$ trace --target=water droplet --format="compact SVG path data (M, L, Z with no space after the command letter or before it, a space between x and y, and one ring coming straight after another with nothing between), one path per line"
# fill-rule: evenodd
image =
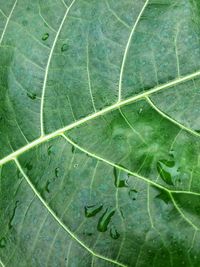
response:
M120 213L123 219L125 219L125 218L122 208L119 208Z
M74 168L77 168L78 166L77 162L75 165L74 163Z
M45 41L49 38L49 33L45 33L42 37L42 40Z
M98 223L97 227L98 231L103 232L107 231L107 229L112 217L115 213L115 210L113 210L109 211L107 208L106 210L100 218L98 222Z
M91 232L83 232L84 235L88 236L92 236L94 234Z
M128 187L128 181L129 177L128 174L123 171L120 170L115 167L114 167L113 171L114 175L114 182L115 186L120 188L121 187Z
M55 176L58 177L59 175L60 168L58 167L56 168L55 169Z
M28 92L27 95L30 99L35 100L37 96L35 93Z
M137 199L138 191L134 189L131 189L128 194L129 194L129 196L132 200L136 200Z
M92 217L94 216L102 210L103 206L102 204L98 205L95 205L85 206L85 216L88 217Z
M175 153L173 149L172 148L169 152L169 155L174 158L174 153Z
M199 215L200 213L200 206L196 206L195 209L195 210Z
M53 146L51 145L50 145L47 150L48 155L50 156L52 153Z
M177 166L176 166L174 161L161 160L157 162L157 169L159 173L161 178L168 184L170 185L174 185L173 181L174 179L178 174L179 173L178 170Z
M6 247L6 244L7 242L5 237L4 237L0 239L0 248L2 248Z
M20 180L24 178L20 170L18 168L17 170L17 176L19 180L20 178Z
M23 26L27 26L28 25L28 21L27 20L23 20L22 23Z
M119 238L120 236L119 232L118 232L114 226L112 226L110 230L110 234L111 238L115 239L115 240Z
M61 48L62 53L63 52L67 51L69 47L68 44L63 44Z
M50 193L50 187L49 189L50 185L50 181L47 181L45 187L45 191L49 193Z
M13 226L13 222L16 212L17 207L18 207L19 202L18 199L15 203L15 206L11 217L8 225L8 226L10 230Z
M25 166L26 169L30 171L33 167L34 166L30 163L27 163Z
M138 114L141 114L143 110L143 108L141 108L138 110Z
M155 197L159 199L160 199L166 203L167 205L170 201L170 199L168 193L162 190L158 190L161 192Z
M75 151L75 146L73 144L71 149L72 153L76 152Z

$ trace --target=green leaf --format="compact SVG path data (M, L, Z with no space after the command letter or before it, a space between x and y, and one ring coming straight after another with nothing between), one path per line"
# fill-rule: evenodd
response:
M199 95L200 85L200 5L198 0L101 0L0 0L0 266L17 267L63 266L86 267L103 267L118 266L143 267L152 266L159 267L200 266L200 178L200 99Z

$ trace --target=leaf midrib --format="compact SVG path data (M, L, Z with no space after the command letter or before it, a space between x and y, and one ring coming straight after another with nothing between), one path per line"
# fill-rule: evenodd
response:
M67 131L77 127L83 124L101 116L109 112L117 109L123 106L134 102L138 100L144 99L150 95L158 92L163 90L167 88L170 88L179 84L195 78L199 76L200 76L200 71L198 71L191 74L173 80L169 82L155 87L147 91L142 93L126 99L116 103L99 111L79 120L71 124L61 128L49 134L42 136L17 150L8 155L0 160L0 166L16 158L22 154L26 152L40 144L41 144L62 134ZM200 136L199 134L192 130L182 125L182 129L183 128L189 132L193 132L194 135L196 135ZM181 126L180 122L178 126Z

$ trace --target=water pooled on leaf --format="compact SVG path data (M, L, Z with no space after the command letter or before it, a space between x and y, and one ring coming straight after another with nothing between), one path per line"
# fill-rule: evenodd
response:
M161 178L163 179L163 181L170 185L174 185L174 179L179 173L178 169L175 163L175 161L161 160L157 162L157 169Z
M75 151L75 146L73 144L71 149L72 153L76 152Z
M19 201L16 201L15 203L15 207L14 207L12 215L9 221L8 227L9 227L10 230L13 226L13 222L16 212L17 206L18 208Z
M7 242L5 237L4 237L0 239L0 248L2 248L6 247L6 244Z
M125 219L125 218L122 208L119 208L119 211L123 219Z
M47 154L50 156L51 155L53 150L53 146L51 145L50 145L47 150Z
M49 189L50 183L50 181L47 181L45 187L45 191L49 193L50 191L50 187Z
M27 20L23 20L22 23L23 26L27 26L28 25L28 21Z
M30 99L35 100L37 96L35 93L32 93L28 92L27 95Z
M49 33L45 33L42 37L42 40L45 41L49 38Z
M120 235L116 228L113 226L112 226L110 230L110 234L111 238L116 240L117 239L121 236Z
M103 232L107 231L107 229L112 217L115 213L115 210L113 210L109 211L107 208L106 210L100 218L98 222L97 229L98 231Z
M33 167L34 166L30 163L27 163L25 166L26 169L30 171Z
M136 200L137 199L138 191L134 189L131 189L128 194L130 195L128 196L132 199L130 200Z
M102 204L98 205L95 205L85 206L84 211L85 209L85 216L89 218L89 217L93 217L94 216L102 210L103 206Z
M171 200L167 192L163 190L161 190L157 188L157 189L160 193L155 197L163 201L167 204L171 201Z
M114 167L113 171L114 175L114 183L116 187L120 188L124 187L128 187L128 181L129 177L128 174L120 170L115 167Z
M59 176L60 168L58 167L56 168L55 169L55 176L58 177Z
M68 44L67 45L66 43L62 45L61 50L63 52L67 51L69 47Z
M141 114L143 112L143 108L141 108L138 110L138 114Z
M24 178L20 170L18 168L17 170L17 178L20 180Z

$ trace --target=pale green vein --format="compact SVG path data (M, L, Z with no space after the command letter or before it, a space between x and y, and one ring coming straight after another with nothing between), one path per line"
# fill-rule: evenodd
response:
M87 70L88 84L90 95L94 111L96 112L96 108L95 106L94 99L92 91L91 82L90 74L90 70L89 63L90 65L89 50L89 39L87 35L86 53L87 57L86 56L87 62Z
M60 135L65 139L72 145L77 148L81 151L90 156L108 164L118 169L126 172L127 173L131 174L131 175L143 180L146 182L151 184L166 191L167 190L168 192L168 189L167 189L161 185L158 184L152 181L145 177L131 171L119 165L112 162L97 155L93 153L92 153L85 149L81 147L77 144L75 143L64 134Z
M173 197L173 196L170 191L169 194L174 205L177 210L185 221L189 223L187 224L190 224L195 230L199 230L197 226L192 223L190 219L189 220L181 210Z
M5 266L0 258L0 264L2 267L6 267Z
M194 229L198 229L184 214L178 206L173 197L172 193L186 193L188 194L192 192L182 191L175 191L168 189L161 185L156 183L145 177L131 171L127 169L108 160L101 158L101 157L94 154L81 147L66 136L67 135L62 134L62 137L68 141L66 142L68 142L75 147L86 154L103 162L107 163L107 164L125 172L142 180L150 184L167 192L169 195L176 209L185 221L189 223ZM199 193L198 195L200 195Z
M174 43L176 44L174 44L175 46L175 50L177 65L177 69L178 77L180 77L180 64L179 59L178 46L178 42L179 28L181 26L178 25L176 32Z
M126 61L127 57L131 42L133 35L139 22L139 21L143 14L147 5L148 5L149 0L147 0L141 10L135 22L128 39L125 49L121 66L119 82L118 97L118 101L121 101L122 87L123 75Z
M56 44L62 29L66 19L69 12L76 0L73 0L68 8L67 8L63 18L59 27L53 43L50 51L47 63L45 70L44 81L43 80L42 95L41 99L40 114L40 122L41 132L41 136L44 136L44 119L43 114L44 110L44 100L46 88L47 81L48 77L49 69L51 61Z
M144 139L139 132L138 133L136 129L134 129L134 128L129 121L126 116L121 109L120 107L119 110L119 111L121 115L125 121L126 123L130 128L133 132L135 134L140 138L142 142L146 144L145 140Z
M14 2L14 4L8 17L3 31L0 39L0 46L2 42L7 28L12 15L17 3L17 0Z
M31 181L22 168L18 160L16 158L15 160L16 164L21 173L24 177L26 181L35 194L47 210L58 223L71 237L72 238L90 253L94 256L101 259L117 265L124 267L126 267L127 266L123 264L115 261L116 260L113 260L98 254L93 251L88 247L80 240L78 238L60 219L56 214L45 201L35 187Z
M195 240L197 232L196 228L194 232L194 233L191 244L190 248L188 249L188 253L191 251L194 245Z
M107 0L105 1L108 9L115 18L122 24L127 28L129 29L130 27L126 22L122 20L110 6Z
M101 116L109 112L134 102L138 100L144 99L148 96L152 94L156 93L167 88L168 88L172 87L176 85L200 76L200 71L196 72L188 75L174 80L164 84L151 89L150 90L134 96L125 100L116 103L99 111L77 121L71 124L57 130L47 135L42 136L25 146L19 149L0 160L0 165L2 165L17 157L23 153L26 152L32 148L49 140L62 134L67 131L92 120ZM197 132L195 134L199 136Z
M150 187L148 183L147 188L147 209L150 221L151 227L154 228L155 228L154 225L153 220L151 215L150 204Z
M41 9L39 3L38 5L39 11L39 15L43 21L49 28L50 29L54 32L56 32L56 31L46 20L43 16L41 12Z
M7 15L3 12L4 11L0 9L0 13L7 19L8 19Z
M158 108L148 96L146 96L146 99L149 104L150 104L153 109L154 109L162 116L173 123L174 124L175 124L181 128L195 136L198 136L199 138L200 134L193 130L185 126L172 118L167 115Z

